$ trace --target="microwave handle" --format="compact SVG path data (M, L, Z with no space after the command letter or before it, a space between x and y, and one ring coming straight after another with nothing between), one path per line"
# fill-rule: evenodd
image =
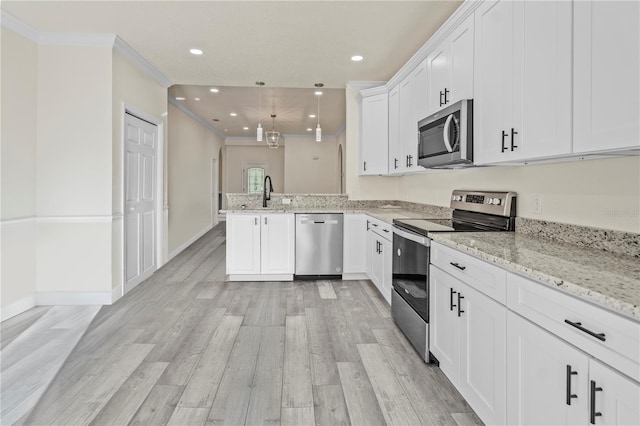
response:
M447 119L444 126L443 133L443 137L445 145L449 153L453 152L453 149L450 142L449 135L449 131L451 123L455 115L451 114L447 117Z

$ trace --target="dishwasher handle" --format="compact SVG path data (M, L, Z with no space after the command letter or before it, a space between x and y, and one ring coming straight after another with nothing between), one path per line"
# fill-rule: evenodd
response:
M321 224L332 225L336 225L338 224L338 220L319 220L319 221L307 219L304 219L299 222L302 225L309 225L318 224L323 225Z

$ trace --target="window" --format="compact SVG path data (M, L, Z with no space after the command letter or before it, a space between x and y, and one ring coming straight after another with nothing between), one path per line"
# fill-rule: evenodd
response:
M247 194L260 194L263 192L263 188L265 175L265 170L262 168L256 167L252 167L247 169L247 173L246 177L247 181Z

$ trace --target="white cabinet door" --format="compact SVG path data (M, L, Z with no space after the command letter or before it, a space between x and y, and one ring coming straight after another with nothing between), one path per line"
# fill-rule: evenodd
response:
M390 174L398 173L401 163L402 147L400 137L400 92L399 85L395 85L389 92L388 98L389 106L389 116L388 121L389 125L388 152L388 169Z
M381 252L381 238L377 234L370 230L369 233L370 237L368 240L370 245L369 248L371 260L371 269L370 278L380 292L383 293L382 287L383 283L384 267Z
M454 310L457 305L457 289L458 281L434 266L430 266L429 275L429 284L430 288L429 303L430 330L429 334L430 338L429 346L430 350L437 359L443 372L453 381L457 376L459 362L458 319Z
M444 98L445 94L444 92L445 88L449 88L451 84L448 60L449 50L449 45L446 41L437 46L434 50L427 58L428 75L429 99L428 105L430 114L437 111L446 105Z
M461 393L486 424L506 424L506 307L464 284L460 283L458 287L458 308L455 313L460 324L460 366L459 388Z
M494 163L508 158L503 147L507 147L509 134L505 135L507 128L511 128L513 101L513 14L514 2L507 0L485 2L475 11L474 115L474 162L478 164Z
M226 220L226 264L227 274L260 274L261 270L260 251L261 253L261 236L260 215L240 214L228 214Z
M530 425L564 425L587 424L588 403L589 397L587 390L588 362L587 356L562 340L514 313L507 312L507 424Z
M365 273L367 269L367 220L366 215L360 214L344 214L344 221L343 248L343 271L345 274L354 273Z
M640 54L640 3L636 1L577 1L573 3L574 13L574 137L573 150L577 153L640 147L640 133L639 129L640 113L639 101L640 83Z
M366 175L384 175L388 173L388 93L362 98L362 105L361 130L361 148L362 155L361 174Z
M414 88L412 75L408 75L399 85L400 107L399 106L400 116L400 143L401 149L399 163L399 170L403 172L410 169L410 153L406 152L406 148L410 145L411 140L415 139L417 145L417 122L414 122Z
M275 214L262 214L261 219L261 274L293 274L295 266L295 218L293 214L286 214L279 213Z
M379 288L383 296L388 303L391 304L392 278L392 263L393 261L392 257L393 245L391 241L381 238L380 241L380 251L379 260L382 265L381 284Z
M447 41L449 45L449 57L448 61L450 77L450 94L447 98L447 105L451 104L463 99L473 99L474 95L473 89L474 69L474 15L470 16L458 27L454 31Z
M589 359L589 382L588 389L590 402L589 413L589 423L597 425L640 425L640 386L594 359Z

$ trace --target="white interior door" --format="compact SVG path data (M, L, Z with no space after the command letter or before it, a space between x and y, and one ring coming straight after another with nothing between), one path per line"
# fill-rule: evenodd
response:
M124 187L125 193L124 229L125 273L125 292L130 290L153 273L157 267L156 262L156 222L157 218L156 205L156 184L158 145L158 127L126 112L125 117Z

